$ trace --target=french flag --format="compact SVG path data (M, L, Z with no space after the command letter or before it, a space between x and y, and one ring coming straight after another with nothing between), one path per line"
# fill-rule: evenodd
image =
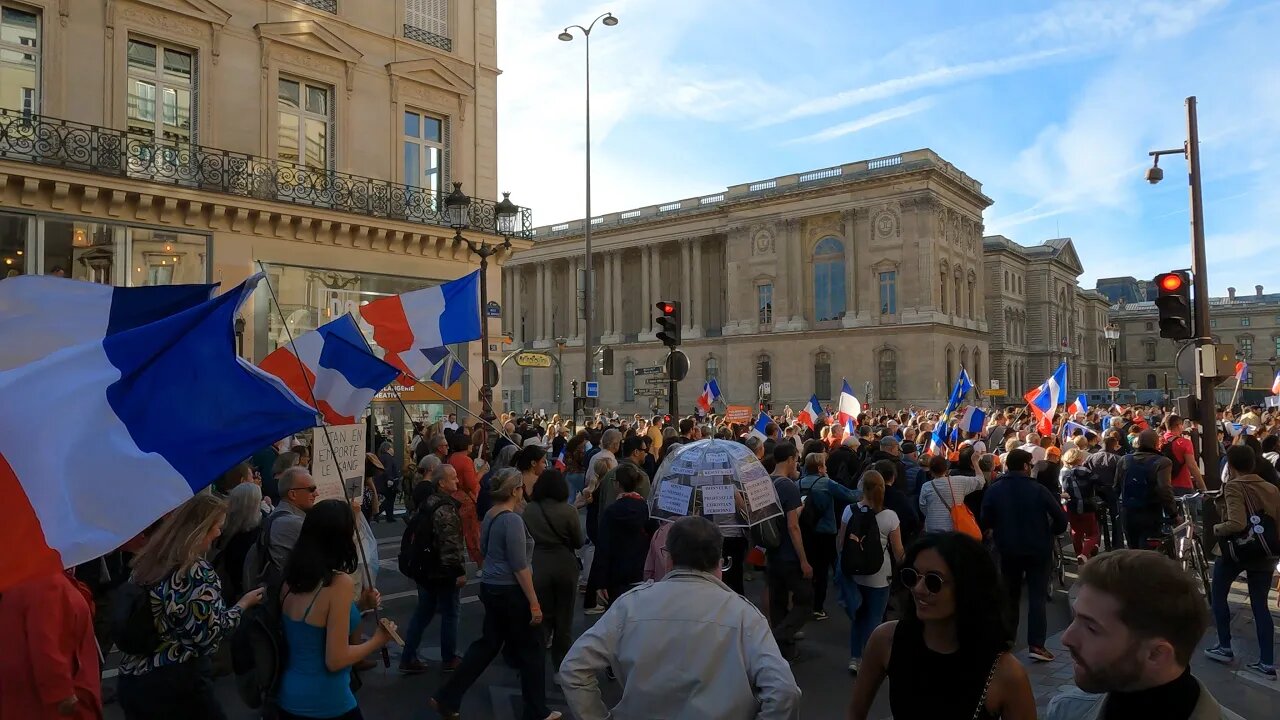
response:
M757 437L762 441L767 439L766 429L771 420L770 416L764 413L761 413L752 429L748 434L748 437Z
M429 377L439 363L432 363L419 350L475 340L481 338L481 323L479 303L479 270L463 277L440 285L377 300L360 307L361 317L373 327L374 342L386 351L383 359L400 369L405 375L418 379Z
M797 422L811 429L815 428L816 424L824 415L820 404L815 393L802 409L797 417Z
M0 371L12 369L43 358L59 349L105 338L164 318L208 301L217 286L208 284L134 287L125 288L50 276L26 275L0 281L0 339Z
M1058 407L1066 405L1067 365L1065 360L1046 381L1036 388L1026 393L1024 399L1038 420L1037 429L1042 434L1052 434L1052 423Z
M127 322L132 327L54 351L42 359L0 373L0 507L5 515L0 527L0 591L26 579L79 564L113 551L255 451L293 432L316 425L317 413L275 377L237 357L233 326L240 308L262 276L258 274L235 289L173 315L147 323ZM112 312L87 300L81 311L102 317ZM34 324L18 337L39 336L43 329ZM59 303L59 313L76 310L71 302Z
M844 425L849 432L856 426L858 417L862 412L860 403L854 395L847 381L842 378L842 389L838 401L836 416L836 421Z
M1277 374L1273 380L1273 383L1271 387L1271 391L1273 395L1280 395L1280 372L1277 372Z
M446 355L431 376L431 380L446 389L450 387L460 379L465 372L465 368L459 360L450 352L446 351Z
M328 425L343 425L354 424L377 393L398 377L400 370L370 354L352 315L346 314L314 330L299 336L291 343L278 348L264 358L258 367L281 379L299 397L312 401Z
M715 377L704 383L704 387L696 402L697 407L705 415L711 412L715 400L719 399L721 395Z
M1234 376L1238 383L1244 382L1248 374L1248 366L1246 361L1239 361L1236 363Z
M960 431L974 433L981 433L985 426L986 412L975 406L969 406L960 414L957 427Z
M1062 429L1062 435L1065 437L1073 437L1079 430L1079 434L1083 435L1091 431L1087 426L1070 421L1066 421Z
M1067 408L1067 417L1073 417L1079 413L1088 413L1088 405L1086 396L1084 394L1080 394Z

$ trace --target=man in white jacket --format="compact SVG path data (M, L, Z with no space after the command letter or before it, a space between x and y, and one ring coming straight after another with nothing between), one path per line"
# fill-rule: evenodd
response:
M722 537L715 525L703 517L679 519L668 533L666 547L674 567L661 582L648 582L619 597L595 625L577 639L560 667L560 683L574 715L581 720L635 720L659 717L669 720L701 720L712 717L728 720L785 720L796 715L801 694L788 663L783 659L766 619L756 608L720 581ZM610 667L624 688L620 702L610 710L602 700L597 676Z

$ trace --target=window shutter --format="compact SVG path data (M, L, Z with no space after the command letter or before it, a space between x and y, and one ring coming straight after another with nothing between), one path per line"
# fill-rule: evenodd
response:
M449 118L442 118L442 139L444 147L442 155L442 166L441 170L442 182L440 187L443 194L447 194L452 191L451 178L451 144L450 127L451 123Z
M442 37L448 38L448 0L405 0L405 24L421 29Z

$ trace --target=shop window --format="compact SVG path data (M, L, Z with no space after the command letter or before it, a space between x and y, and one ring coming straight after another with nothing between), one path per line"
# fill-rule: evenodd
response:
M205 260L207 253L207 239L201 236L135 228L129 231L130 265L130 285L157 285L206 283Z
M0 107L19 112L26 116L40 113L40 64L41 60L40 29L40 15L30 10L5 3L0 8L0 69Z
M126 285L120 261L123 257L124 227L88 222L74 222L47 219L43 221L43 274L115 285Z

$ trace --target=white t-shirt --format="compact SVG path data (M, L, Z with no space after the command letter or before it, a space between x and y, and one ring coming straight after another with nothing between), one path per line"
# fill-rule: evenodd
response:
M859 585L874 588L881 588L888 587L892 571L889 534L900 526L899 516L892 510L886 508L876 515L876 520L880 531L882 547L884 548L884 561L879 572L872 575L855 575L853 579ZM841 520L842 526L850 520L854 505L845 507Z
M926 482L921 488L919 504L925 515L924 532L947 532L955 530L949 509L953 506L950 490L954 490L955 504L963 504L967 495L983 487L984 483L981 478L970 476L951 476L949 488L947 478L940 478Z
M1033 445L1028 443L1023 445L1019 448L1030 453L1032 457L1032 463L1033 465L1045 459L1046 455L1046 449L1037 444Z

